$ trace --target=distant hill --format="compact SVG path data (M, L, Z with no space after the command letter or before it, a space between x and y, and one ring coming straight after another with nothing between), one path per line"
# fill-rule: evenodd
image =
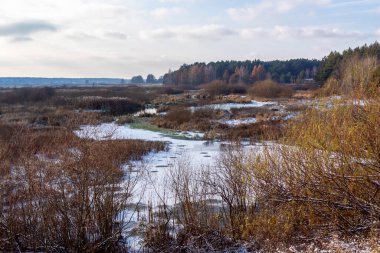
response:
M120 85L129 84L130 80L126 79L116 78L46 78L24 77L0 77L0 87L14 87L37 86L88 86L111 85Z

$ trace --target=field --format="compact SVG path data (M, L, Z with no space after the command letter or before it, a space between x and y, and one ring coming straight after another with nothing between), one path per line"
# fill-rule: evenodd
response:
M289 87L280 90L271 83L267 88L275 91L262 92L262 86L246 93L216 94L205 87L193 91L178 87L154 86L36 88L0 89L1 192L0 249L7 251L32 251L42 249L96 252L126 250L133 251L148 250L169 252L184 248L190 251L201 249L207 251L276 251L293 249L298 252L318 250L345 251L349 248L361 251L378 249L379 217L379 115L380 110L378 97L342 95L321 95L322 89L294 90Z

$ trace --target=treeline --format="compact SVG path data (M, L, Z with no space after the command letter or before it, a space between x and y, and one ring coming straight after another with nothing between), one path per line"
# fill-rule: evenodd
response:
M163 78L162 76L157 79L153 74L148 74L145 80L144 79L141 75L136 76L132 77L131 82L133 84L145 84L143 83L152 84L159 84L163 82Z
M362 58L373 57L377 59L375 60L380 60L380 44L377 42L369 45L365 44L364 46L353 49L349 48L341 53L336 51L332 52L327 56L322 59L317 75L315 77L316 81L322 84L322 83L326 82L329 78L341 79L344 75L344 65L347 65L350 60L351 62L353 58L359 58L364 59Z
M323 59L318 73L315 79L323 86L320 92L323 95L348 95L363 94L368 97L378 96L380 92L380 44L376 42L368 46L366 45L353 49L349 48L341 53L337 52L333 52L328 56Z
M169 71L163 78L163 83L168 85L195 87L201 84L209 83L216 80L221 80L227 83L233 84L238 83L251 84L261 80L270 79L282 83L302 83L309 79L313 80L317 73L320 61L316 60L300 59L292 59L294 60L280 61L279 60L266 62L258 60L250 61L226 61L212 62L207 64L203 63L196 63L189 65L182 65L178 71Z

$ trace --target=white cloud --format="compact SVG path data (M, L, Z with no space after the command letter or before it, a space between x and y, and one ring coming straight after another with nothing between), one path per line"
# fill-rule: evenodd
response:
M148 30L144 30L140 32L140 37L144 39L170 39L174 38L179 39L188 39L188 38L196 40L218 40L238 34L236 30L231 29L218 25L212 24L210 25L206 25L198 27L189 27L191 26L184 27L180 26L180 27L167 28Z
M264 27L258 27L254 28L245 28L240 30L240 34L243 38L247 38L247 39L256 37L261 36L265 36L269 35L268 30L263 28Z
M194 0L159 0L160 2L165 3L177 3L192 2L196 0Z
M260 27L256 28L247 28L240 30L240 35L244 38L256 38L262 36L270 37L276 39L349 39L365 37L372 36L368 33L364 33L356 31L347 31L335 28L309 27L296 27L282 26L278 25L270 28L265 28Z
M17 36L15 37L22 36L26 36L30 35L34 33L46 31L53 32L57 31L57 26L45 21L39 21L34 20L30 21L24 21L13 23L8 24L0 25L0 36L12 36L10 37Z
M151 13L154 17L160 18L164 18L169 16L182 14L184 11L184 9L176 7L169 7L171 8L161 7L163 8L158 8L153 10Z
M126 40L128 37L125 33L117 32L106 31L104 35L109 38L121 40Z
M269 13L273 13L275 14L288 12L292 10L301 5L309 4L310 5L318 5L320 6L329 4L331 0L316 0L312 1L304 0L289 0L285 1L281 0L262 0L257 4L239 8L230 8L226 10L227 14L232 18L236 20L251 20L256 18L257 16L262 15Z
M128 1L122 0L67 0L63 1L41 0L1 0L2 8L0 19L0 62L5 60L10 64L3 64L4 68L0 69L0 75L9 75L92 76L96 75L113 76L130 76L139 73L146 75L149 71L157 75L163 74L170 67L176 67L185 62L231 59L245 59L249 57L259 57L265 59L303 57L322 57L327 50L313 51L313 44L330 49L343 50L349 46L370 43L375 39L380 39L380 30L371 29L376 22L376 11L380 13L376 0L329 1L325 0L257 0L253 1L221 0L159 0L155 2L151 0ZM226 12L236 20L251 20L255 18L254 22L240 23L226 20L225 6L234 6ZM355 13L355 20L350 19L347 11L353 11L355 5L372 11ZM293 10L300 8L306 12L302 17L291 15ZM152 62L144 62L145 59L158 59L162 54L168 57ZM44 23L31 25L24 23L41 19ZM315 6L324 6L335 9L323 11ZM308 12L314 12L314 17L307 16ZM297 27L297 21L306 27ZM339 1L346 4L332 4Z
M307 28L302 28L296 29L293 31L296 36L298 35L298 36L306 38L338 38L342 39L357 38L362 37L369 36L369 34L356 31L344 31L340 29L335 28L331 29L321 28L309 27L305 27Z
M257 39L262 37L279 40L290 39L312 39L316 40L321 39L334 39L338 40L351 39L357 39L367 37L375 36L375 34L380 34L380 30L372 33L367 33L356 31L348 31L336 28L312 27L293 27L277 25L272 27L253 27L233 29L217 25L204 25L206 26L194 27L185 27L181 26L177 27L165 28L140 31L140 37L144 39L177 39L184 40L188 39L201 40L218 40L225 39L230 37L237 36L243 39Z

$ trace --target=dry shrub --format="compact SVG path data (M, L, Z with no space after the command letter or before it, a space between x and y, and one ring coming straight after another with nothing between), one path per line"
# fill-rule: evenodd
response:
M100 114L93 112L75 111L62 109L58 109L54 108L46 111L35 111L31 110L30 114L27 118L29 123L36 126L62 127L71 128L77 128L81 125L94 124L101 122L107 122L112 121L112 117L102 114Z
M178 129L183 124L190 121L191 119L191 113L189 109L181 107L174 107L168 111L166 115L162 117L160 122L157 126L173 129Z
M131 101L133 100L122 98L85 98L87 99L82 99L78 101L78 107L82 109L89 110L99 110L114 116L118 116L126 114L131 114L139 111L143 109L143 107L141 104Z
M380 134L380 102L378 98L366 102L364 106L352 104L338 104L326 111L312 110L291 124L286 133L285 144L270 146L262 152L250 155L238 148L227 148L219 164L214 168L206 168L195 172L184 163L172 175L173 193L178 204L171 210L173 223L179 225L170 240L171 248L160 248L168 252L177 250L194 251L232 250L234 244L242 241L256 242L266 251L276 251L280 245L299 244L312 239L329 236L333 233L338 232L345 236L360 235L365 237L379 230L380 204ZM210 199L219 200L210 205ZM259 247L254 243L254 249Z
M276 120L264 121L258 122L254 124L239 125L232 128L228 128L224 129L221 133L221 138L225 140L238 141L245 139L248 139L253 142L269 140L277 140L281 138L284 134L285 130L284 126L281 121Z
M341 87L343 94L348 94L354 92L358 92L361 94L373 95L373 93L377 91L377 87L373 87L371 84L371 80L372 74L375 70L377 66L377 61L376 57L370 57L360 58L356 56L349 59L344 63L343 68L341 82Z
M289 203L285 206L280 204L274 205L270 201L266 207L265 202L258 201L260 210L253 215L248 214L245 222L242 226L242 237L246 240L253 238L267 251L274 252L279 245L286 245L290 243L302 242L302 238L313 236L313 231L309 225L309 219L314 215L313 210L305 206L299 206L297 202Z
M364 95L368 97L375 97L379 95L379 86L380 88L379 76L380 68L378 64L377 58L369 56L365 57L353 56L342 63L340 67L340 77L339 79L332 77L328 79L319 92L319 95L325 96L334 95L352 95L356 96L359 94Z
M56 95L55 89L50 87L45 87L41 88L16 88L9 91L3 92L0 93L0 103L13 104L39 103L48 101Z
M373 87L377 89L377 94L379 94L380 84L380 65L379 65L372 71L371 78L371 87Z
M94 97L113 98L117 97L127 99L136 103L141 104L148 103L156 98L162 94L165 94L165 88L160 86L145 86L127 85L129 86L101 87L90 87L92 88L84 87L60 88L56 88L57 95L70 101L87 97Z
M157 126L172 129L193 130L204 131L208 131L212 126L212 120L219 117L220 111L216 111L211 109L198 109L191 112L189 109L181 107L175 107L170 109L167 114L161 117L155 118L154 122Z
M329 233L333 231L340 231L347 235L362 234L378 228L380 220L380 158L379 154L380 146L380 104L378 99L364 106L346 105L337 105L328 111L312 110L303 118L293 123L287 133L287 143L297 146L282 146L269 150L262 155L254 171L256 196L261 206L258 216L253 218L247 225L247 233L255 238L275 240L281 238L285 240L294 236L307 237L318 231Z
M253 107L251 108L232 108L231 110L231 114L234 115L243 115L246 117L250 117L248 116L255 117L256 115L260 115L262 116L271 114L272 112L269 108L263 107Z
M121 116L123 117L119 117L116 122L116 124L121 125L129 124L134 123L134 121L133 117L129 116Z
M286 105L285 110L289 112L304 112L308 109L308 105L300 103L296 103L292 104Z
M180 88L182 87L174 86L164 86L163 89L164 94L171 95L175 95L182 94L184 93L184 89Z
M188 165L187 161L183 161L171 170L170 179L170 188L175 197L176 202L170 209L167 205L165 211L161 210L161 213L169 213L171 216L163 215L163 220L155 219L146 232L145 241L147 248L156 252L176 252L180 251L187 252L196 252L200 250L207 252L222 250L231 247L235 242L223 232L225 219L227 215L221 215L220 211L221 207L215 202L210 179L210 175L207 171L195 170ZM169 227L169 223L176 224L175 229Z
M221 116L222 112L218 110L206 109L196 109L191 115L191 119L190 121L187 125L183 126L187 129L194 129L200 131L209 131L213 126L213 121Z
M292 87L279 84L271 80L266 80L257 83L251 88L249 90L249 94L254 97L267 98L293 97L294 91Z
M131 199L138 177L130 176L129 171L122 171L121 165L132 159L137 159L151 150L162 150L165 145L158 143L148 143L141 141L97 141L80 139L68 131L60 129L42 130L33 130L21 127L14 130L13 136L0 140L0 166L1 170L0 189L1 200L0 205L0 250L5 252L24 251L34 252L38 251L47 252L120 252L125 249L123 235L126 223L123 211ZM123 185L119 185L123 178Z
M216 96L234 94L244 94L248 91L246 85L242 84L229 84L223 81L218 80L204 85L202 87L205 93L211 96Z

